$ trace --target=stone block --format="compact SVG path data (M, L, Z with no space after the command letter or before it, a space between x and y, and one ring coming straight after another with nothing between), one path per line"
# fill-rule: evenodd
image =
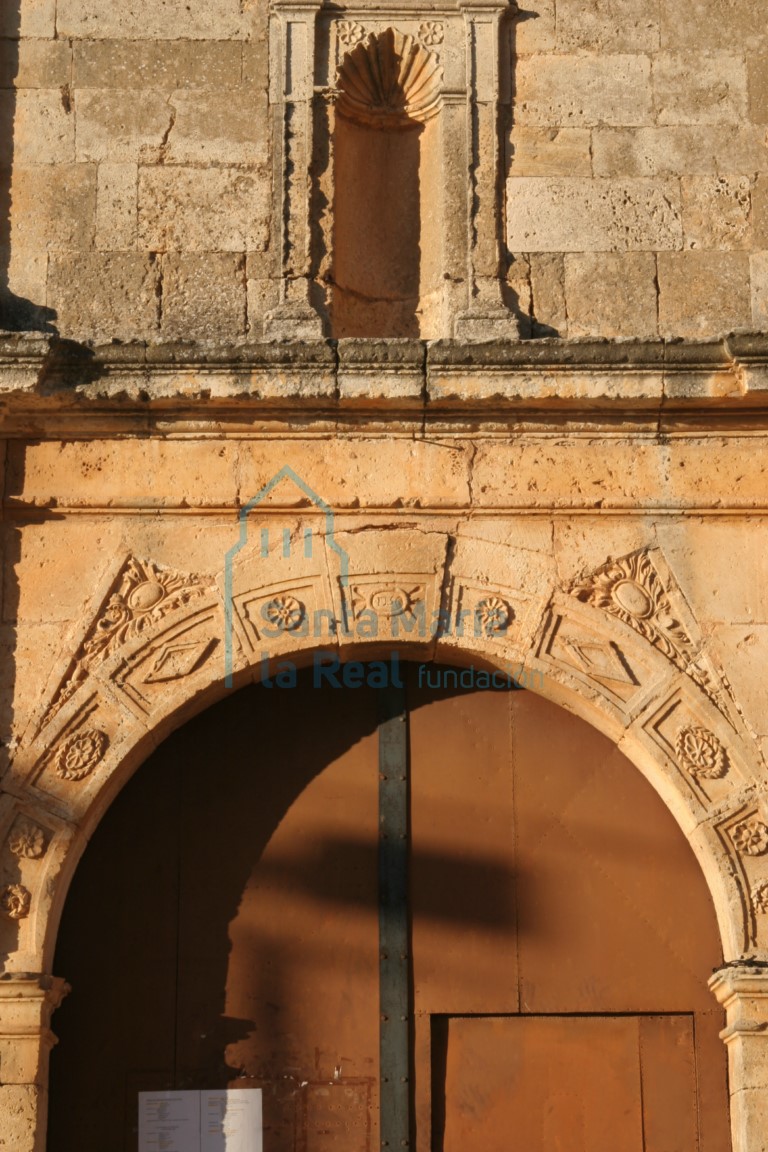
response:
M266 27L242 45L242 81L245 86L267 89L269 80L268 45Z
M768 124L768 56L752 56L747 59L748 102L749 119L755 124Z
M59 37L91 39L222 40L242 39L247 36L251 19L240 0L167 0L162 4L147 4L142 0L131 0L118 4L105 4L103 0L57 0L56 26Z
M24 165L35 164L64 164L75 160L75 119L71 107L59 89L37 89L13 91L7 89L0 92L0 124L13 124L13 163Z
M245 256L227 253L187 254L172 253L162 258L162 333L165 338L219 341L236 339L246 334L246 295Z
M143 246L154 251L180 250L195 251L257 251L265 249L268 244L271 189L270 173L263 171L222 167L207 169L179 167L141 168L139 178L139 239Z
M11 242L28 251L83 251L93 244L95 224L96 188L96 166L85 164L62 164L58 165L14 165L11 183Z
M691 249L743 249L749 247L751 236L750 222L751 192L751 180L745 176L727 176L705 177L685 177L681 180L684 238L684 247Z
M596 128L592 132L592 157L595 176L611 177L705 175L722 173L753 173L768 168L768 157L765 144L765 130L753 125L730 126L718 125L651 127L635 129Z
M16 454L9 466L14 474L8 481L21 498L39 506L81 507L146 508L235 505L238 445L236 441L223 442L212 452L208 441L145 439L118 441L100 439L77 443L40 442ZM94 529L84 525L81 531L93 534ZM285 450L278 445L275 456ZM279 470L279 463L269 475Z
M567 312L566 308L564 258L562 254L531 253L529 257L531 290L531 307L533 335L567 335Z
M543 178L521 177L509 181L507 187L507 244L512 251L537 252L652 250L676 249L682 247L682 224L678 182L640 179L622 180L593 180L581 178Z
M751 294L752 310L752 321L755 328L760 331L768 331L768 251L753 252L750 256Z
M172 164L208 164L249 165L267 162L268 122L266 92L251 88L233 92L229 91L217 92L177 91L168 99L174 111L174 124L166 139L165 162Z
M531 56L519 59L515 69L515 121L521 125L584 127L603 124L620 125L645 125L653 122L650 80L650 64L648 58L641 55L615 54L603 57L570 55Z
M511 24L510 30L511 42L510 47L512 57L553 51L556 43L556 23L555 0L538 0L535 10L528 9Z
M158 158L161 146L173 124L174 110L168 99L160 92L152 90L139 91L128 89L87 89L77 93L77 158L82 161L135 162L142 157L152 160Z
M522 127L515 125L512 130L509 141L509 171L511 177L524 176L591 176L591 134L589 129L579 128L556 128Z
M740 47L757 51L768 48L768 29L763 8L752 0L689 0L684 9L673 3L661 4L661 48L673 50L690 50L692 44L702 50L723 48L732 50L736 35Z
M696 618L706 633L711 623L768 623L768 527L762 518L733 521L720 517L709 517L698 520L687 518L656 525L659 543Z
M57 312L57 328L63 337L98 341L146 339L156 336L158 324L158 273L152 258L138 253L81 253L75 254L53 254L50 259L48 283L48 305Z
M752 214L753 246L756 250L768 250L768 174L762 174L757 177L752 190Z
M642 0L557 0L557 52L582 51L608 53L639 52L652 52L658 49L660 40L658 11Z
M726 52L706 53L689 51L677 53L662 52L654 57L652 68L653 95L658 125L668 125L742 123L746 117L746 71L744 57Z
M747 720L755 732L762 736L768 734L768 695L765 691L764 672L768 658L768 624L748 624L738 626L722 625L715 628L710 642L713 653L721 666L728 670L728 677Z
M72 49L66 41L42 39L24 39L20 41L5 39L0 41L0 88L60 88L70 81Z
M38 1110L44 1108L44 1102L42 1090L34 1085L5 1084L0 1086L0 1114L3 1118L2 1140L8 1152L40 1152L41 1143L38 1137Z
M659 330L662 337L698 339L717 336L750 324L751 311L749 271L749 259L746 253L736 252L691 251L678 253L660 252L658 256L659 302Z
M264 259L262 254L255 254L255 260L250 253L247 258L247 290L248 328L251 338L258 339L263 337L265 315L278 306L280 286L278 280L268 276L263 265Z
M627 337L652 339L657 336L656 262L654 253L629 252L625 253L569 253L565 255L565 286L569 337L602 337L612 339Z
M137 231L137 200L138 168L136 164L123 164L101 163L98 168L96 223L96 248L109 251L129 250L136 247Z
M241 81L242 42L219 40L204 41L90 40L74 43L74 83L77 88L157 89L168 93L181 88L210 88L218 91L238 87Z
M56 0L17 0L12 3L5 2L0 7L0 37L14 38L25 37L54 38L56 34Z

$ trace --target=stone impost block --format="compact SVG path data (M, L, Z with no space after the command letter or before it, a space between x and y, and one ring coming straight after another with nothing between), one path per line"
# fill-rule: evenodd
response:
M746 253L732 252L692 251L679 253L659 252L658 257L659 301L659 330L661 336L692 338L719 335L750 324L751 314L749 258Z
M242 338L245 334L246 322L246 300L245 255L226 253L188 254L169 253L162 260L162 317L161 330L164 337L172 339L221 340Z
M652 69L653 94L658 123L664 125L707 124L729 123L740 124L746 118L746 69L743 56L726 52L706 53L691 50L687 52L672 53L662 52L654 57Z
M507 187L508 245L511 251L532 252L574 252L637 250L674 250L682 247L682 225L679 186L677 181L642 180L593 180L581 178L544 178L523 177L509 180Z
M63 980L48 977L0 978L0 1063L3 1085L43 1085L48 1054L56 1039L50 1031L51 1014L70 989ZM3 1127L2 1138L8 1135Z
M193 251L261 251L267 246L269 230L271 183L269 171L224 167L205 169L181 167L150 167L139 170L139 243L152 251L182 250Z
M212 40L207 41L87 40L74 43L74 83L76 88L113 88L129 90L154 89L168 93L183 88L208 88L218 91L238 87L241 81L241 58L244 45L239 41Z
M644 55L614 54L605 56L557 55L523 57L517 61L515 73L515 120L520 125L584 127L603 124L616 125L640 125L653 123L649 59Z
M689 249L748 249L751 239L750 217L751 203L751 179L746 176L727 176L705 177L683 177L681 183L685 247Z
M656 259L653 253L632 252L628 253L570 253L565 255L565 285L568 321L568 336L573 337L598 336L616 339L624 337L653 338L657 333Z

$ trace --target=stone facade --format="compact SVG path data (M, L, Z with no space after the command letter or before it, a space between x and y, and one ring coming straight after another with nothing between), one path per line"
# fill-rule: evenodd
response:
M768 30L753 0L689 4L544 0L515 18L498 4L354 7L220 0L144 4L101 0L9 0L0 11L0 282L5 333L0 348L3 471L0 861L0 1142L20 1152L43 1152L51 1013L66 990L51 963L68 884L89 836L120 787L163 736L229 690L262 674L258 610L266 605L284 625L269 640L269 659L309 660L319 641L304 619L325 621L322 643L346 657L399 647L420 658L528 669L542 692L613 738L669 805L701 864L717 911L726 963L712 987L727 1012L734 1152L765 1150L768 903L766 513L768 509ZM400 64L412 52L435 81L422 100L402 69L393 88L357 99L347 63L355 51ZM406 586L434 627L362 635L355 606ZM393 212L394 183L356 198L349 174L374 149L378 176L413 191ZM461 632L462 613L492 621L500 611L512 626Z

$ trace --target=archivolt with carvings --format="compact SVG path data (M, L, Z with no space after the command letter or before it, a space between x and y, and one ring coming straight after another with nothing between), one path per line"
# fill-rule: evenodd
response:
M768 954L768 829L760 792L763 766L720 672L709 658L690 613L660 552L650 549L611 561L570 587L560 587L542 559L536 582L514 548L431 531L370 529L321 541L309 556L239 556L232 587L233 677L236 686L252 680L281 659L308 660L317 649L364 657L397 646L405 657L485 664L527 675L523 682L579 714L612 737L649 778L674 813L702 864L716 904L727 959ZM217 579L175 572L131 555L120 562L97 603L77 650L69 656L6 776L0 803L0 943L11 971L47 970L67 884L88 836L110 800L153 745L187 717L224 693L224 593ZM346 550L350 571L341 573L339 556ZM371 612L379 625L370 631Z

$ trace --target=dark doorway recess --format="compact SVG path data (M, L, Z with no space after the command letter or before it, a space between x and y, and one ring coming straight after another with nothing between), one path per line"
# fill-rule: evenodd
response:
M373 1152L380 1147L380 1016L380 870L403 855L381 850L382 746L393 765L405 759L408 964L386 978L406 980L409 1144L422 1152L508 1152L511 1126L520 1126L525 1152L591 1152L602 1079L610 1075L610 1152L726 1152L729 1146L725 1050L718 1036L724 1020L705 983L721 957L712 900L685 838L653 789L605 736L532 692L427 688L418 668L405 666L405 739L395 737L377 689L315 689L308 671L293 689L244 688L184 725L146 761L106 813L78 868L64 912L54 970L74 987L53 1022L61 1041L52 1056L49 1152L136 1152L137 1092L163 1088L261 1087L264 1094L264 1152Z

